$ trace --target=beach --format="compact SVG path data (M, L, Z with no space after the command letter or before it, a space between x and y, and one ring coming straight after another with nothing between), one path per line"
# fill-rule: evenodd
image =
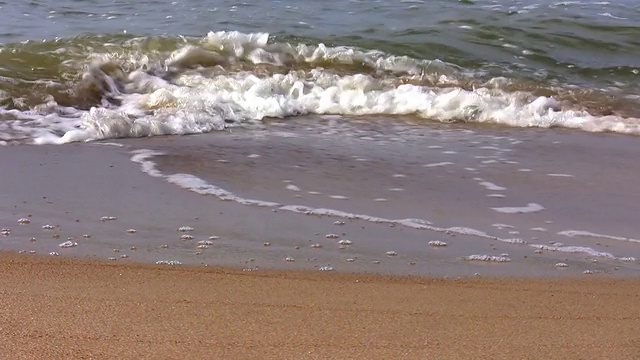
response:
M618 158L624 164L633 153L634 138L574 133L511 133L502 129L422 128L415 134L405 133L414 155L395 150L394 145L383 142L384 151L376 151L367 126L357 131L346 121L339 129L354 142L332 141L333 135L291 122L256 131L48 146L6 146L0 153L0 162L16 166L2 176L0 256L2 309L0 359L74 358L293 358L491 358L602 358L633 359L640 350L637 265L633 223L625 218L636 204L627 200L636 193L633 171L612 161L599 161L602 179L576 161ZM544 205L543 211L504 213L491 209L502 202L524 204L530 199ZM607 188L615 178L618 190L625 188L626 199L609 195ZM567 236L563 231L591 226L591 235ZM464 148L483 146L493 153L479 158ZM555 163L553 146L562 147L565 158ZM590 156L582 145L586 139L597 151ZM531 168L523 180L513 168ZM387 188L402 185L413 197ZM490 144L471 144L466 139L486 139ZM332 170L331 157L341 159L342 165ZM439 199L426 207L420 197ZM429 221L408 217L418 211ZM384 193L388 201L373 201ZM535 151L554 155L542 158ZM530 188L539 181L548 185Z
M637 305L640 289L637 278L615 279L542 279L492 278L438 279L298 271L242 271L236 269L119 263L3 253L0 257L2 306L0 310L1 326L0 357L7 359L108 359L182 358L271 359L391 358L486 359L634 359L640 351L640 309Z
M62 0L55 2L0 2L0 269L0 360L66 358L257 358L416 359L504 358L633 359L639 354L638 284L640 271L640 187L637 156L640 143L640 42L640 13L634 1L461 1L255 3L141 0L136 2Z
M569 131L552 133L544 131L418 126L396 121L392 130L380 136L373 120L358 123L351 119L288 120L262 128L184 137L156 137L61 145L5 146L0 153L0 163L15 165L1 177L0 220L4 230L0 250L79 257L91 256L101 260L229 266L250 269L299 269L432 276L626 276L639 274L636 216L639 192L635 169L624 165L634 160L637 138Z

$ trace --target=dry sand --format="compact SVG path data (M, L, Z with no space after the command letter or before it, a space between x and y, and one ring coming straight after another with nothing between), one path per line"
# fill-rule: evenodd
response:
M127 264L1 253L0 359L250 359L349 359L504 358L633 359L640 353L640 279L619 278L561 279L434 279L296 271L263 271L245 272L220 268Z

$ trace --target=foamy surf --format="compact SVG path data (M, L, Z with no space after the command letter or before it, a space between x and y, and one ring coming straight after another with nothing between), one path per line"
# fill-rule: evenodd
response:
M87 53L61 48L59 53L69 56L64 65L72 84L53 84L63 88L59 93L43 95L41 103L29 104L26 94L2 94L1 104L12 104L0 108L0 141L22 141L43 144L118 138L205 133L235 126L259 125L264 119L316 114L351 116L408 115L439 122L490 123L513 127L563 127L595 132L607 131L640 135L640 119L615 115L599 115L584 104L575 102L575 86L526 86L506 77L486 78L481 71L467 69L437 60L419 59L352 47L271 42L267 33L243 33L232 31L210 33L202 39L186 39L165 50L150 49L150 38L134 38L121 43L106 44ZM542 90L556 94L552 96L536 96ZM84 102L74 107L66 104L78 102L81 97Z

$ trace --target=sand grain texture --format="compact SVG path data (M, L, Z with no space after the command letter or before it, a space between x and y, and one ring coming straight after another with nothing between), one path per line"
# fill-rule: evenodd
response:
M132 359L154 358L158 359L251 358L261 359L346 358L603 358L632 359L640 354L640 279L478 279L456 280L301 272L269 271L243 272L239 270L109 263L63 258L49 258L5 253L0 256L2 306L0 310L0 358L7 359L104 359L109 358Z

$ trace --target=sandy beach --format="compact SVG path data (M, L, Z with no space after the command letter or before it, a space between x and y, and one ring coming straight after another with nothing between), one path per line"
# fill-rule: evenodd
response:
M0 310L0 358L7 359L213 359L371 359L375 358L414 359L436 358L441 359L634 359L640 352L640 281L636 279L512 279L437 279L297 271L265 271L245 272L233 269L120 263L1 253L0 258L2 306Z
M635 213L638 190L634 169L622 165L634 156L635 138L620 139L607 135L547 134L531 131L522 136L490 129L422 128L397 125L403 141L375 137L375 123L359 129L349 124L305 128L304 122L257 131L53 146L6 146L0 153L0 164L6 165L0 184L0 301L0 359L404 359L604 359L635 359L640 352L640 286ZM329 131L337 128L347 140L335 138ZM598 151L586 153L584 140ZM542 203L542 211L526 204ZM183 265L153 264L172 261Z

